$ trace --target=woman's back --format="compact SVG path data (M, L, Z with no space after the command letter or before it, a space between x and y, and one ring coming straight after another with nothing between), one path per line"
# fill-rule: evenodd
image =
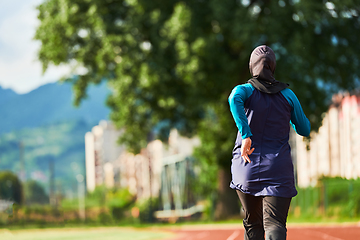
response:
M245 112L252 134L252 146L256 150L250 155L251 163L248 163L241 160L241 144L242 140L240 132L238 135L233 152L233 167L232 165L233 179L232 184L245 192L256 196L265 195L270 195L288 197L292 197L296 195L296 191L294 187L294 176L289 143L288 145L291 114L292 108L288 101L281 92L270 94L264 93L256 89L252 88L252 94L245 100L244 105Z

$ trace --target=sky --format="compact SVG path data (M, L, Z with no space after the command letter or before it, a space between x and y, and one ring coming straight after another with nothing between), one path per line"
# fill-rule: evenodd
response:
M58 80L69 73L69 67L63 66L50 66L47 71L43 74L41 61L37 60L37 52L40 47L40 42L33 40L35 34L36 28L39 24L37 17L38 12L36 6L42 3L45 0L0 0L0 86L5 89L9 88L20 94L29 92L47 83L54 82Z

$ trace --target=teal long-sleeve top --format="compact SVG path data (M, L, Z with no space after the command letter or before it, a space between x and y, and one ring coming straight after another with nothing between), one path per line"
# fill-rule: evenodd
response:
M249 83L244 84L236 86L232 91L228 99L229 104L231 112L235 122L238 129L241 134L242 139L252 136L251 130L248 124L248 120L245 115L244 108L244 103L251 95L255 88ZM291 116L290 123L296 133L302 136L308 136L310 133L310 123L304 113L300 103L294 92L291 89L287 88L283 90L282 89L281 93L286 99L291 107Z

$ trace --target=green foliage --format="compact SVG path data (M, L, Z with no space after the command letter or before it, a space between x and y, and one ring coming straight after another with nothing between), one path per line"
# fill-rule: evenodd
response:
M113 221L123 220L126 216L125 215L135 203L136 199L134 195L129 192L128 189L109 189L104 186L97 186L94 191L87 194L85 200L85 205L86 209L101 209L101 212L98 218L100 222L105 223L110 223ZM70 210L78 210L78 198L73 199L64 199L62 202L62 208L67 211Z
M93 192L88 192L85 198L85 207L87 208L100 207L106 207L106 197L107 193L109 190L104 186L97 186ZM65 210L71 210L78 209L78 206L79 202L78 198L74 198L70 199L64 199L61 203L61 207Z
M110 210L113 217L118 220L122 219L124 216L124 212L129 209L131 205L136 201L135 196L128 191L128 189L123 189L117 190L113 190L108 192L106 196L107 200L107 204Z
M298 188L298 194L292 201L290 211L291 218L295 219L304 218L308 219L315 218L321 218L348 219L360 217L360 195L358 189L360 189L360 179L352 180L345 179L338 177L334 178L324 177L319 180L318 186L305 188Z
M360 192L358 191L352 191L350 194L349 198L350 198L348 203L347 205L347 209L346 209L348 212L350 217L359 217L360 215ZM360 185L359 183L358 185ZM358 187L357 189L359 189Z
M53 207L55 206L34 204L30 206L25 206L23 209L24 214L27 216L31 215L32 214L36 214L49 217L50 216L58 217L61 215L61 211L57 208Z
M45 191L44 187L38 182L34 180L30 180L24 183L24 189L25 203L28 204L48 204L49 202L49 198Z
M325 189L326 200L329 206L330 204L343 207L341 211L342 215L350 217L360 217L360 196L359 192L360 186L360 179L352 180L345 179L341 178L331 178L325 177L319 180Z
M220 105L210 106L207 111L205 119L200 123L199 130L199 136L203 143L199 148L195 149L194 157L199 160L196 164L198 168L204 174L198 174L198 178L195 184L196 192L200 192L202 196L206 196L215 191L218 184L218 179L216 174L219 166L221 166L226 169L230 169L231 159L231 152L236 136L236 131L233 131L232 118L230 112L225 104Z
M1 171L0 174L0 199L13 201L18 204L22 204L23 200L23 188L21 183L18 177L13 173L9 171Z
M159 199L156 197L151 197L153 198L149 198L138 201L135 206L139 209L139 219L141 223L150 223L154 222L154 212L158 210L159 210Z
M98 216L98 220L100 223L105 225L112 224L114 221L112 217L109 213L102 211L104 212L101 212Z
M108 189L104 186L97 186L93 192L88 193L86 197L88 199L92 199L95 203L96 201L96 206L98 206L105 205L106 201L106 195L108 191Z

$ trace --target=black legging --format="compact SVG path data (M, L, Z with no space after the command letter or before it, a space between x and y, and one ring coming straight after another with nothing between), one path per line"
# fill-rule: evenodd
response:
M287 235L286 222L288 211L290 206L291 198L287 198L268 196L261 196L257 197L252 195L242 193L242 192L237 190L237 193L241 202L245 215L243 222L245 230L244 240L264 240L264 232L266 236L266 240L285 240Z

